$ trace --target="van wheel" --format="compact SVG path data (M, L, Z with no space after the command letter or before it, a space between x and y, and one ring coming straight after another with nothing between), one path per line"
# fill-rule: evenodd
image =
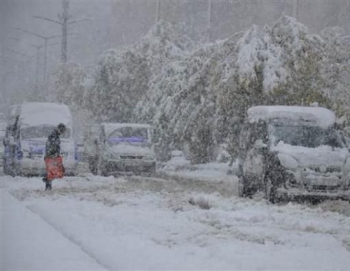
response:
M276 187L271 177L267 176L266 175L265 182L265 197L268 202L275 203L276 199Z
M3 165L3 173L6 175L11 175L11 170L10 172L8 161L5 159L4 158Z
M98 164L97 169L97 175L103 176L106 177L111 175L109 173L108 175L108 170L107 170L104 162L102 161L101 160Z
M3 172L5 175L9 175L8 174L7 171L8 173L6 162L4 158L3 163Z
M18 171L15 165L11 164L12 165L6 165L6 166L4 165L3 171L5 175L8 175L14 177L19 175L18 172Z

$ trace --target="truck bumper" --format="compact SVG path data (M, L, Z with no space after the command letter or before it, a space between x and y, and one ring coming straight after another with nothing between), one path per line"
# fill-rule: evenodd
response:
M46 169L44 160L43 159L21 159L20 164L21 174L27 176L44 176L46 173ZM76 172L77 162L74 160L66 160L66 162L63 158L63 164L65 168L65 175L69 175L74 176Z

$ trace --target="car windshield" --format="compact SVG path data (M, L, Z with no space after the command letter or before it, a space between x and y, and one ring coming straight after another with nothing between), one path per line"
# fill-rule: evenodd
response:
M269 134L271 135L273 144L276 145L282 140L285 144L289 144L295 146L301 146L311 148L313 148L324 145L334 147L344 147L342 142L340 138L335 129L331 128L325 129L315 126L296 126L274 125L269 125Z
M124 127L116 129L112 132L108 138L108 143L112 145L124 142L131 143L145 143L145 144L149 142L148 133L148 129L146 128L134 127Z
M47 138L51 132L55 129L55 126L33 126L35 127L30 127L22 129L21 130L21 135L22 139L26 139L43 138ZM66 131L66 132L60 136L61 138L66 139L70 138L70 131L68 127Z

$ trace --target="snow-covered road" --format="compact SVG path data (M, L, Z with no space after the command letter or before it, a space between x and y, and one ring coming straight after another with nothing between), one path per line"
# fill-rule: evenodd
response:
M215 192L215 181L211 182L206 178L202 178L202 184L195 182L164 180L157 178L127 178L101 177L89 175L86 177L68 177L53 183L54 189L49 192L43 191L43 184L39 178L28 178L0 176L3 210L10 210L14 200L3 194L8 192L13 196L34 215L62 237L84 255L69 255L74 258L88 257L89 261L82 260L86 265L90 262L90 270L160 269L165 270L183 269L202 270L206 269L255 270L277 269L282 270L350 270L350 205L346 201L326 202L316 206L309 206L297 204L271 205L260 199L243 199L226 192L234 191L237 180L233 175L217 182L219 189ZM4 264L9 270L16 270L23 259L17 259L16 265L11 265L15 256L10 248L27 250L29 246L22 246L26 237L26 244L37 234L23 235L16 235L15 221L2 213L2 236L11 236L11 242L6 238L3 246ZM51 269L70 270L76 268L63 268L74 262L66 256L67 250L59 248L49 251L29 254L35 262L45 257L53 253L60 264ZM40 223L29 224L29 219L25 225L29 231L42 231ZM21 216L17 216L16 224L20 222ZM228 191L222 188L228 184Z

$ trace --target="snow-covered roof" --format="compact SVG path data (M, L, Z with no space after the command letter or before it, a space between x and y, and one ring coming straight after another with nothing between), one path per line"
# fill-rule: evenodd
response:
M129 123L102 123L101 125L104 127L106 135L108 135L110 134L117 129L125 127L143 128L144 128L148 129L152 127L151 126L147 124Z
M334 112L322 107L313 107L291 106L256 106L248 109L248 121L252 123L261 120L265 121L271 119L287 119L297 121L311 122L321 127L326 128L334 124L336 119Z
M64 124L72 130L72 118L71 113L67 105L63 104L42 102L27 102L22 104L21 108L20 117L21 126L24 127L29 126L50 125L55 126L60 123Z

